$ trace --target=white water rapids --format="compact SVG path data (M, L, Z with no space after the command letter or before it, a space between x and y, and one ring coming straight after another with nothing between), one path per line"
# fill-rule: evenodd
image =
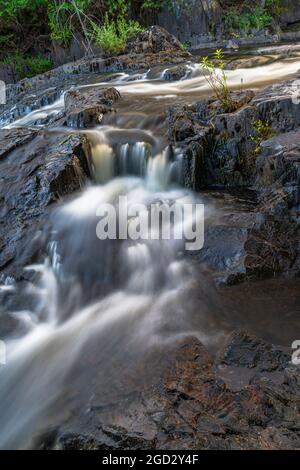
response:
M99 368L103 368L102 381L109 382L114 374L127 367L126 359L128 352L137 361L153 347L171 344L176 339L193 333L204 343L217 341L219 332L216 328L211 307L213 293L208 295L211 289L206 280L182 255L183 241L148 240L144 241L99 241L96 237L96 208L102 203L117 204L118 195L127 195L129 201L150 204L155 202L178 203L201 201L200 197L176 185L176 175L180 168L180 156L170 163L155 130L150 129L134 115L133 120L136 125L132 126L127 116L126 133L121 126L110 125L85 132L92 144L93 169L97 184L87 188L76 198L58 207L52 214L47 258L44 264L27 268L41 274L39 284L28 287L32 296L36 301L33 311L16 312L27 332L22 337L9 340L7 344L7 365L0 369L0 449L27 448L33 445L33 438L44 430L51 410L63 399L66 384L89 346L93 345ZM201 96L209 91L205 78L199 72L199 66L192 66L192 78L171 83L162 82L161 75L151 80L148 73L139 77L134 81L128 81L129 76L122 75L108 82L99 82L99 86L114 86L127 98L153 97L152 108L158 98L174 101L178 96ZM300 60L294 60L248 69L240 69L228 72L230 87L240 87L242 78L245 87L254 87L291 76L300 69ZM32 112L6 127L30 126L40 119L59 112L63 107L63 96L51 105ZM202 302L198 303L196 324L190 294L195 287L203 293ZM89 384L82 382L81 387L87 397ZM205 295L211 297L209 306ZM88 376L86 369L81 376ZM206 217L211 215L208 207Z

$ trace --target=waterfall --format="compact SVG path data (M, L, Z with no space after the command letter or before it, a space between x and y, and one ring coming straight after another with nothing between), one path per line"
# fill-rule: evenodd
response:
M136 76L132 83L128 74L118 74L113 83L124 97L117 114L109 117L101 127L77 130L87 136L91 145L91 164L94 182L78 195L62 203L53 206L44 229L47 235L45 260L27 267L28 278L35 280L24 287L12 279L1 281L0 292L16 292L30 297L32 308L11 313L24 327L19 336L6 338L7 358L6 365L0 368L0 449L17 449L34 447L37 438L44 432L66 422L77 408L89 414L94 395L98 397L114 395L119 399L123 392L118 380L128 373L138 381L142 379L141 368L146 376L151 362L146 362L149 351L166 347L177 339L190 335L197 336L205 346L218 340L218 310L215 306L215 294L204 272L186 259L183 238L162 239L149 236L142 239L99 239L97 235L98 207L108 205L114 208L120 224L120 197L126 196L129 208L138 203L145 208L144 213L133 216L127 222L126 229L130 224L138 226L144 216L151 214L151 207L201 203L201 197L178 185L182 155L179 150L167 148L166 129L159 116L161 112L161 97L174 101L174 96L180 96L186 102L189 94L193 101L211 93L204 77L198 75L198 67L188 63L188 72L194 76L172 83L160 83L160 70L152 81L148 73ZM248 69L228 71L229 86L240 87L240 76L246 76L245 85L255 85L268 82L296 72L299 68L299 61L289 61ZM57 101L46 107L32 111L11 124L11 116L2 122L10 127L32 126L42 119L63 110L63 94ZM187 219L182 225L172 222L175 229L194 225L194 219ZM162 227L153 227L157 233L169 227L170 221L162 220ZM93 86L106 86L103 80ZM65 128L61 132L78 132ZM81 87L92 86L88 82Z

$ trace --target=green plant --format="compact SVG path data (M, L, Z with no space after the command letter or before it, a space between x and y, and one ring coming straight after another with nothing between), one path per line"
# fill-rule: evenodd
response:
M253 10L252 14L249 15L249 20L252 27L257 30L260 31L268 27L272 22L272 18L270 14L263 8L258 7Z
M256 121L254 121L253 126L255 131L255 135L251 136L251 140L255 142L256 146L254 151L255 155L259 154L261 145L262 142L271 138L274 134L274 133L269 122L260 119Z
M230 95L227 80L227 76L225 71L225 67L224 56L221 49L219 49L214 52L213 60L209 59L207 56L202 58L201 63L203 68L206 73L205 78L217 98L221 103L223 107L225 112L232 112L235 108L235 104Z
M277 17L281 15L283 13L286 8L283 6L282 1L283 0L266 0L265 5L266 11L274 17Z
M28 55L27 57L20 53L16 53L7 57L1 61L1 63L11 65L20 79L27 77L31 77L45 72L51 69L53 65L50 60L42 56L33 57Z
M271 25L272 21L272 17L270 13L267 9L259 7L254 7L251 11L247 12L241 12L236 8L232 8L225 12L223 16L223 22L226 33L233 36L237 36L237 32L240 32L247 36L249 35L252 29L260 31L266 28Z
M186 41L182 43L182 48L185 50L187 50L191 48L192 44L190 41Z
M53 2L49 4L48 9L48 23L50 28L51 34L51 38L60 42L64 44L68 43L72 37L73 33L73 27L70 18L72 9L71 4L66 2L60 3Z
M38 3L46 3L43 0L39 1L34 0L30 2L30 0L0 0L0 17L8 19L8 17L12 19L16 17L20 10L22 10L30 6L30 3L33 3L34 3L36 7Z
M87 37L87 31L84 23L85 18L90 19L86 16L85 12L91 3L91 0L73 0L63 1L55 0L53 1L48 1L48 22L51 33L51 38L65 44L69 42L73 36L76 24L76 19L79 24L82 33Z
M160 10L166 8L170 9L173 5L173 1L171 0L144 0L142 4L142 9L153 10L151 11Z
M126 21L125 18L121 17L114 21L110 21L107 14L103 25L99 26L93 22L92 25L92 37L96 45L100 46L104 51L111 53L119 53L123 51L125 47L127 39L137 34L144 30L137 22L133 21Z

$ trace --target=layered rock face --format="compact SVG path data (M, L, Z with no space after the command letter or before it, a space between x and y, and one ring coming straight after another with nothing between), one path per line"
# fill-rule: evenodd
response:
M212 31L212 27L221 21L221 7L219 2L214 0L205 0L201 1L193 0L187 0L180 2L174 0L172 8L168 11L159 12L157 20L158 24L162 26L177 37L182 42L190 42L195 45L207 40Z
M195 0L185 0L181 1L173 0L171 7L167 10L161 11L157 16L157 23L165 28L183 42L187 42L196 47L210 43L217 40L220 47L220 40L224 35L224 24L223 15L233 8L242 7L248 12L251 8L264 6L265 2L261 1L252 2L250 6L246 1L206 0L199 1ZM237 35L241 36L238 40L239 43L273 42L278 42L281 34L279 29L296 24L300 21L300 2L297 0L281 0L278 11L273 18L273 29L278 30L276 35L271 35L265 31L258 31L250 38L243 38L243 31L237 31ZM297 34L291 33L290 39L295 40L300 39ZM286 40L290 37L286 35Z
M241 248L232 259L232 264L224 270L239 278L245 276L269 276L278 273L287 273L291 275L299 275L300 260L299 194L299 173L300 169L299 150L299 138L300 110L297 98L299 91L298 81L293 80L269 87L255 95L251 93L232 93L232 99L237 103L238 109L232 113L225 113L220 103L212 99L199 102L192 106L175 106L169 110L169 141L183 153L183 166L182 179L184 184L192 189L253 187L258 203L251 216L233 216L235 231L235 235L227 233L233 229L233 225L225 222L220 226L208 228L208 244L199 255L201 260L220 270L217 252L212 249L211 240L215 239L214 245L216 251L218 244L225 250L224 240L230 239L232 244Z
M64 97L65 110L66 114L66 122L69 127L93 127L100 124L104 114L114 111L113 104L118 101L121 97L120 93L114 88L109 88L105 90L95 90L91 92L85 92L87 93L72 90L67 92Z
M6 275L12 276L16 279L22 279L24 267L39 258L41 245L39 241L40 230L44 222L48 207L65 195L79 190L84 184L89 175L89 169L85 151L87 144L83 137L74 135L56 135L46 134L42 131L25 129L0 130L1 143L0 148L0 162L1 180L0 193L1 209L0 242L1 247L0 261L1 277L4 282ZM31 243L35 237L37 243Z

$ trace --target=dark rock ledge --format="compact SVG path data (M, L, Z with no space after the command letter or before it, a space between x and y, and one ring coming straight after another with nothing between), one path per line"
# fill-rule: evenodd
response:
M35 260L40 248L38 241L33 245L32 238L38 238L39 229L47 213L47 207L65 195L80 190L89 176L88 155L88 145L86 139L79 135L62 135L27 129L0 130L0 195L1 211L0 234L0 269L3 276L8 275L13 276L17 279L22 277L23 267Z
M196 190L221 189L243 193L242 199L249 202L251 209L222 216L218 224L208 224L205 248L196 255L200 261L204 262L217 273L217 278L222 282L230 283L250 277L268 277L280 274L299 277L300 272L300 108L297 98L300 92L299 81L291 80L267 88L255 95L251 92L233 93L232 97L239 107L234 113L225 113L220 103L213 99L201 101L191 106L175 106L170 109L168 115L170 143L180 151L183 157L182 181L184 185ZM262 131L258 131L258 123L262 125ZM229 252L229 258L223 255Z
M298 368L292 365L290 352L265 342L243 331L236 331L228 339L220 355L215 359L210 355L196 338L191 337L181 341L174 346L173 350L160 356L163 366L163 373L154 375L151 386L142 388L134 388L122 398L113 401L99 393L94 393L88 414L85 408L74 409L66 422L37 437L34 444L36 448L75 449L99 449L106 450L129 449L170 449L174 450L195 449L299 449L300 445L300 381Z

